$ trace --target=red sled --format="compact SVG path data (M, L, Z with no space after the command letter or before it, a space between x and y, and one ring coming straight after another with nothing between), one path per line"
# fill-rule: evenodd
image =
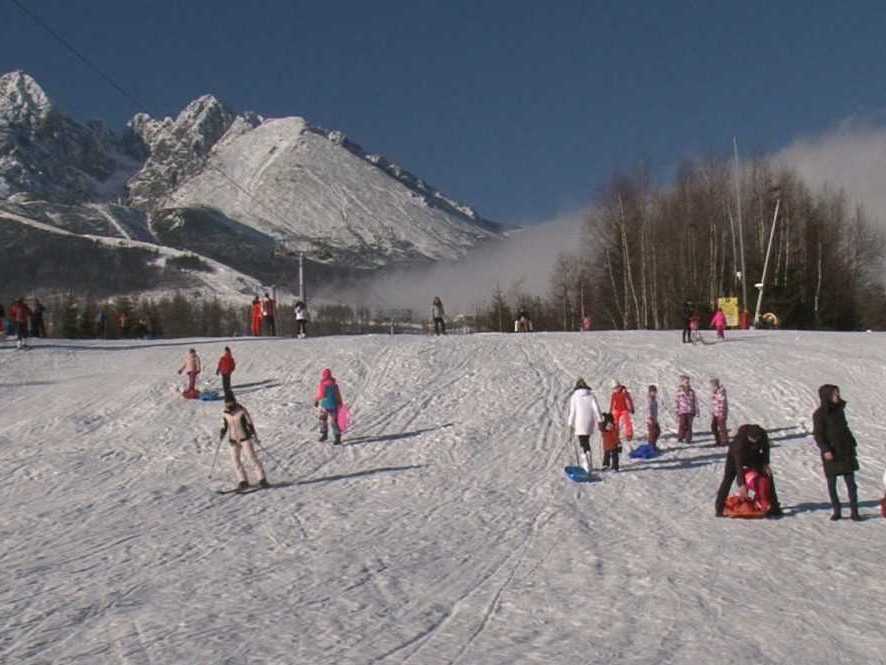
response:
M880 505L880 509L881 517L886 518L886 497L885 497L881 500Z
M200 391L196 389L192 390L184 390L181 395L186 399L199 399L200 395Z
M772 498L771 481L769 477L754 470L745 470L744 475L745 485L752 497L744 498L737 496L731 496L727 498L724 513L727 517L751 519L767 517L772 507Z

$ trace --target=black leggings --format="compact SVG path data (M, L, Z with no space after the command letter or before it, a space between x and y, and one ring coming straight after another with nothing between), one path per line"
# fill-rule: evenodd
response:
M590 452L590 435L579 435L578 437L579 443L584 453Z
M850 508L853 513L858 511L857 485L853 473L843 475L849 496ZM842 509L837 491L837 480L838 476L828 476L827 481L829 494L832 506L835 513L839 513Z

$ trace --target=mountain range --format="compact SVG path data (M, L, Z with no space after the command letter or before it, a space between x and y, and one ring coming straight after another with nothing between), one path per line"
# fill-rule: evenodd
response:
M113 131L101 122L80 123L62 113L31 75L18 71L0 76L0 245L16 257L0 269L3 289L12 293L66 289L108 296L136 282L136 290L150 292L186 289L227 297L253 293L263 284L294 284L296 255L303 252L317 277L353 279L374 270L433 261L458 259L477 245L502 238L505 228L480 216L473 208L452 199L385 157L369 153L339 131L323 129L299 117L267 118L252 112L235 112L211 94L196 98L174 118L155 119L144 113L136 114L122 131ZM87 264L98 261L103 267L98 278Z

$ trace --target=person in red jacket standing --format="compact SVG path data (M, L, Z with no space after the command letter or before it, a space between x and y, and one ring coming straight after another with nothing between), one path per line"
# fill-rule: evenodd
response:
M251 331L253 336L261 336L262 332L262 305L258 296L255 296L251 306Z
M29 321L32 313L30 308L28 307L23 298L19 298L10 309L10 316L15 326L17 341L17 348L28 348L27 342Z
M234 395L231 386L231 376L236 367L236 363L229 347L226 346L223 354L218 363L216 374L221 376L225 401L234 401Z
M265 292L264 298L261 304L261 311L264 335L276 336L275 313L276 305L275 301Z
M632 415L634 412L634 404L628 389L617 380L614 381L609 410L612 415L616 428L619 432L628 441L632 441L633 437L633 428Z

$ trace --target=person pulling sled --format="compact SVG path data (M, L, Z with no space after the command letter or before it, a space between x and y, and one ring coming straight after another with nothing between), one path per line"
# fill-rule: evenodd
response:
M253 443L258 443L258 436L252 419L247 410L234 399L225 400L223 416L223 426L220 432L220 441L228 434L231 451L231 457L238 483L237 490L242 491L250 487L241 457L245 453L247 460L256 470L258 474L258 486L262 488L270 487L263 465L256 455Z
M600 422L602 418L598 403L592 391L583 378L578 378L574 390L570 398L567 424L578 438L584 459L580 464L589 475L593 468L590 446L590 438L594 432L596 424Z

